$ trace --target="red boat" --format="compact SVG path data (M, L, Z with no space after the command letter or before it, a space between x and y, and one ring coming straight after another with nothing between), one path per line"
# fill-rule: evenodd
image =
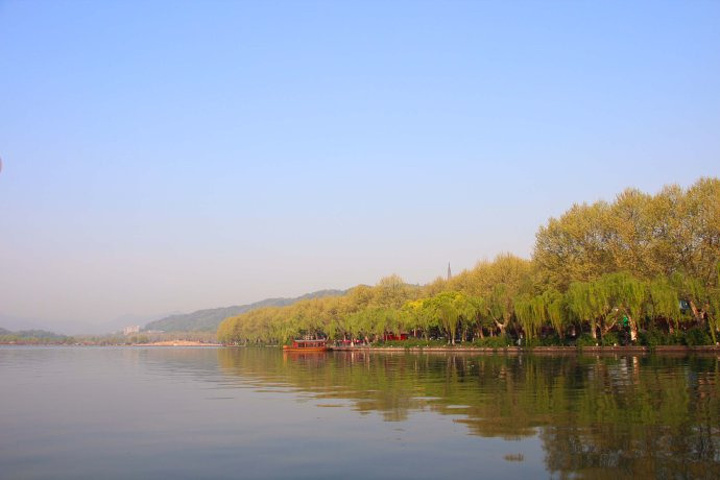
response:
M294 352L307 353L324 352L328 350L326 339L315 339L311 340L299 339L294 339L292 345L283 345L283 352Z

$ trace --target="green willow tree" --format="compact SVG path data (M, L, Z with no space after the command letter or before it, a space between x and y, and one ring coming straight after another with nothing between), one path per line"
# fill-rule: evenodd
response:
M448 343L455 345L455 341L460 313L457 300L460 294L457 292L442 292L431 299L431 304L435 315L438 319L441 327L446 334L448 339Z
M656 319L665 323L669 333L672 333L679 328L682 315L677 291L670 282L668 278L660 276L654 279L647 284L647 299L648 303L646 309L649 315Z

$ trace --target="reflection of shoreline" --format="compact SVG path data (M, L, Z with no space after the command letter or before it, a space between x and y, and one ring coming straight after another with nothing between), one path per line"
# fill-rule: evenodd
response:
M538 437L546 456L547 471L597 478L598 469L638 473L636 478L720 478L720 467L715 457L720 449L719 424L720 386L717 352L707 355L687 354L687 350L666 352L662 355L622 354L628 350L611 349L590 353L571 348L537 354L531 350L513 348L487 353L472 349L433 348L426 351L411 351L401 348L352 347L327 354L296 356L280 355L280 348L241 348L217 349L220 369L230 376L237 377L243 386L251 385L263 391L273 388L310 398L321 408L344 405L361 415L377 413L387 422L406 422L420 412L431 412L452 417L453 424L465 426L468 435L516 440ZM688 459L693 459L690 475L674 475L687 472ZM505 461L520 461L512 451Z

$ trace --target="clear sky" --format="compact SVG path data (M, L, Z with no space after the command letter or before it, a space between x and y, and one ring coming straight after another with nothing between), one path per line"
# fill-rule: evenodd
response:
M538 227L578 202L610 199L631 185L653 194L669 182L687 186L702 176L720 176L720 2L461 1L0 1L0 315L40 320L61 330L73 321L96 325L125 314L148 315L249 303L269 297L299 295L316 290L374 283L393 272L411 283L426 283L445 273L449 261L456 273L505 250L529 258Z

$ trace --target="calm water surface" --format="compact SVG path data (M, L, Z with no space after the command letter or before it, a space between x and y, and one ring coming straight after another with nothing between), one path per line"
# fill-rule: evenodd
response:
M286 357L278 349L0 347L0 479L64 478L364 478L720 478L720 370L718 357L556 356L505 356L336 353Z

